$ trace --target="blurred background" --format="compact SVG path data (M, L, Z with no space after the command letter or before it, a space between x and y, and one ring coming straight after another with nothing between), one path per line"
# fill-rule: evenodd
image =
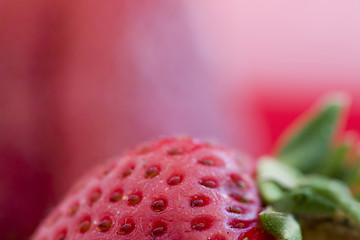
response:
M271 151L272 145L283 129L323 93L336 90L346 91L353 97L353 103L347 128L360 131L360 2L356 0L341 1L319 0L285 1L246 0L168 1L164 0L153 2L142 0L124 1L0 0L0 239L9 240L28 239L40 221L59 200L74 180L94 166L142 141L166 135L186 134L202 138L209 138L249 153L255 157Z

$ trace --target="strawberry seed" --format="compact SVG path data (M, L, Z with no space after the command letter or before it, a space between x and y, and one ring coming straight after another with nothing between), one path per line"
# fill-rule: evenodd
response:
M168 179L168 184L171 185L176 185L180 183L181 183L182 179L183 178L179 175L177 176L175 176Z
M85 218L80 222L79 227L79 231L82 233L84 233L88 231L91 225L91 221L90 217L87 217Z
M142 198L138 195L134 194L135 195L131 195L128 199L129 204L131 205L135 205L139 203L140 203L141 199Z
M130 234L135 228L135 224L131 221L127 221L129 222L125 222L116 233L122 235Z
M166 206L166 202L163 200L159 200L155 201L152 205L152 209L157 212L163 211L164 210Z
M199 180L199 183L204 186L210 188L215 188L217 185L215 181L211 180Z
M112 221L111 220L107 218L107 219L102 220L97 226L97 230L101 232L106 232L110 229L112 225Z
M119 189L118 189L114 191L112 195L111 195L109 200L112 202L117 202L122 199L122 191Z
M157 167L152 167L148 169L145 173L145 177L148 178L152 178L158 175L160 171L161 170Z

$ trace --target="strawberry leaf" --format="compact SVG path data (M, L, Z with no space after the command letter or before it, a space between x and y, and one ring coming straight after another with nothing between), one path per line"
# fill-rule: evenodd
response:
M260 219L265 229L270 233L278 240L301 240L302 238L300 225L294 218L291 214L288 214L280 212L276 212L270 209L260 212Z
M272 181L283 187L285 189L291 189L298 185L299 178L303 176L300 172L293 168L273 159L269 157L264 157L259 161L258 166L258 177L259 181Z
M329 99L324 103L321 104L318 110L314 112L307 118L300 123L291 134L286 134L282 141L284 144L277 150L277 156L281 162L285 163L294 167L305 173L316 172L324 166L324 162L330 154L332 141L335 134L338 129L343 110L347 103L346 98L341 95Z
M321 195L316 193L317 192L310 188L298 188L288 194L278 201L272 204L273 208L278 211L291 213L299 215L300 214L322 215L326 214L327 215L331 215L335 213L337 209L337 205L332 201Z
M297 186L298 182L298 179L302 174L290 167L269 157L264 157L259 161L258 166L258 174L257 178L259 190L262 197L265 202L270 203L274 202L282 198L287 191Z
M266 203L275 211L279 214L293 214L300 222L306 225L307 234L311 226L304 223L310 220L315 222L320 219L316 226L321 227L327 226L325 221L330 221L336 229L344 229L343 222L349 223L355 230L356 237L360 230L360 205L352 195L349 188L341 181L324 176L318 175L306 175L299 172L295 169L280 162L275 161L268 157L260 159L258 167L257 180L261 196ZM271 233L276 230L265 228ZM282 237L278 239L287 239Z
M259 183L258 184L258 185L262 199L265 203L270 203L275 202L283 198L286 193L286 191L275 182L271 181L263 181Z
M350 144L346 141L344 141L338 146L333 149L324 163L326 163L319 169L318 173L322 175L328 176L334 178L342 178L344 175L344 161L350 149Z
M277 161L267 157L260 160L258 165L257 180L261 196L266 203L271 207L272 213L268 215L262 213L261 219L266 229L278 239L286 239L281 228L278 233L274 226L282 222L285 227L287 223L285 219L289 216L293 216L300 222L304 239L338 239L344 237L344 239L360 239L360 184L359 170L360 166L360 155L357 135L349 133L342 139L336 139L345 108L348 104L346 96L338 95L328 99L306 115L283 136L276 155Z
M343 211L345 215L351 218L360 224L360 205L354 198L351 194L350 190L346 185L339 181L331 179L321 176L309 176L304 178L300 184L300 186L304 187L308 187L314 190L320 195L337 204L342 211Z

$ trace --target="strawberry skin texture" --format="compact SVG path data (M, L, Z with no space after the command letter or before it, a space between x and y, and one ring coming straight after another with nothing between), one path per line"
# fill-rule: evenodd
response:
M253 179L249 170L251 162L245 157L221 147L213 146L195 139L184 137L163 139L147 143L137 147L131 151L97 169L81 179L38 228L32 239L46 240L83 239L122 239L126 240L147 239L230 240L235 239L264 240L273 238L264 231L259 222L258 215L261 209L261 202Z

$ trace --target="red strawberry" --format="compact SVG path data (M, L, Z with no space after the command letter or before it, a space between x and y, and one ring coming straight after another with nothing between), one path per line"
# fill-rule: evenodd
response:
M187 239L205 240L246 239L252 240L273 239L261 227L258 215L261 209L261 202L254 181L251 176L248 159L221 147L212 146L191 138L169 138L158 141L151 142L135 149L84 177L65 198L62 202L39 227L34 235L34 239L44 240L49 239Z

